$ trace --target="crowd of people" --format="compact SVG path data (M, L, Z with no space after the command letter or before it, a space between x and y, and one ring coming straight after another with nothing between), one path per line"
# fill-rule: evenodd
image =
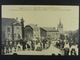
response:
M60 41L56 42L56 47L60 49L64 52L63 54L68 56L71 55L78 55L78 44L76 44L76 43L72 41L73 42L69 42L68 40L58 40Z
M9 53L15 51L13 52L22 51L28 50L29 52L30 50L35 51L41 51L45 49L48 49L50 47L51 43L51 39L49 38L43 38L40 40L35 38L31 40L22 40L22 42L20 41L15 42L17 41L14 42L10 41L6 41L6 43L3 42L2 45L2 54L4 54ZM68 40L60 40L56 42L55 47L59 48L62 52L63 50L63 54L66 55L78 55L77 51L75 50L78 50L78 44L76 44L73 42L68 42Z
M14 52L13 51L15 52L18 51L23 51L27 50L31 51L29 50L36 51L41 51L45 49L48 49L50 46L50 40L48 38L44 38L41 40L34 38L36 39L29 40L15 41L16 42L10 41L6 41L6 43L3 43L2 46L2 54Z

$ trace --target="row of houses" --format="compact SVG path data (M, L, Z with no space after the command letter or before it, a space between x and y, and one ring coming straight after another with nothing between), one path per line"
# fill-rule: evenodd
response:
M61 20L59 23L57 29L54 27L40 27L36 24L29 24L25 26L24 27L24 22L22 22L23 20L22 18L20 23L18 19L19 18L2 18L2 41L9 40L9 41L13 40L17 41L16 40L24 39L22 38L28 39L37 38L42 39L40 38L44 37L42 38L49 37L54 40L55 40L59 39L60 35L63 31L63 26L61 22Z
M54 40L58 40L60 38L60 34L64 33L63 32L63 23L62 25L61 20L58 25L57 29L54 27L38 27L38 25L36 24L30 24L25 26L24 28L25 38L34 38L35 37L41 39L42 38L49 37Z
M24 30L25 34L26 39L27 38L31 38L35 37L40 39L40 38L44 37L42 38L49 37L53 39L58 39L60 34L58 33L60 32L53 27L38 27L37 25L31 24L30 25L26 25Z

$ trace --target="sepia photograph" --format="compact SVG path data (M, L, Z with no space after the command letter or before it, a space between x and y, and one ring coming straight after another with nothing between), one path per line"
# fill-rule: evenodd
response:
M70 5L1 5L1 55L43 55L47 56L45 55L62 56L78 56L79 54L79 6L74 5L68 6Z

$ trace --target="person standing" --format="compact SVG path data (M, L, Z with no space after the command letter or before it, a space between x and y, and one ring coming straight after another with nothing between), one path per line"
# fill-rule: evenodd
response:
M62 47L63 49L65 44L63 40L62 42Z
M73 46L72 45L71 41L69 44L69 47Z
M78 55L78 53L79 49L77 48L79 48L77 43L76 46L76 55Z
M4 53L5 45L3 41L1 47L2 45L2 54L6 54Z
M41 51L42 50L41 45L41 44L42 43L38 42L36 50L39 51Z
M46 45L46 49L50 48L49 47L49 40L47 40Z
M9 44L7 40L6 43L6 53L9 53Z
M43 41L43 47L45 50L46 40L46 39L47 38L43 39L42 43Z
M48 38L48 45L49 43L48 49L50 47L51 43L51 38Z
M70 49L71 55L76 55L76 45L72 45Z
M70 43L66 42L64 48L64 55L69 55L69 44Z
M21 47L20 42L18 42L17 49L19 51L21 51Z
M42 42L40 40L40 46L42 51Z
M17 44L18 43L14 42L14 50L16 53Z
M27 44L27 49L30 50L30 42L28 40L27 42L26 46Z
M23 42L23 52L25 49L25 42Z
M10 52L12 52L12 46L13 48L12 44L12 41L10 41Z
M34 41L31 41L32 50L36 49L35 48L35 44Z

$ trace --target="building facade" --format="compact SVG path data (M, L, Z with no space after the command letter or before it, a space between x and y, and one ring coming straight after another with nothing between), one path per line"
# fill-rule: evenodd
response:
M8 40L9 41L21 39L22 37L21 38L22 32L20 31L22 31L21 27L21 23L16 19L12 18L2 18L2 41L7 41ZM3 32L4 32L4 33L3 34Z
M46 38L47 34L46 30L44 30L44 29L40 27L40 38Z
M24 29L25 37L26 39L39 38L40 38L40 29L37 25L33 24L28 24L30 25L26 25Z
M63 34L63 24L61 23L61 19L58 25L57 29L54 27L38 27L37 25L33 24L26 25L24 29L25 37L26 39L30 39L31 37L31 39L35 37L36 38L37 38L41 39L42 37L45 38L49 37L53 40L58 40L60 38L60 34Z
M42 29L46 31L45 34L46 36L44 37L49 37L53 40L55 40L59 39L60 36L59 31L52 27L42 27Z
M5 39L10 40L8 41L12 40L12 26L6 26L5 31Z
M21 23L17 22L16 21L13 25L13 36L15 41L18 40L22 39L22 32Z

